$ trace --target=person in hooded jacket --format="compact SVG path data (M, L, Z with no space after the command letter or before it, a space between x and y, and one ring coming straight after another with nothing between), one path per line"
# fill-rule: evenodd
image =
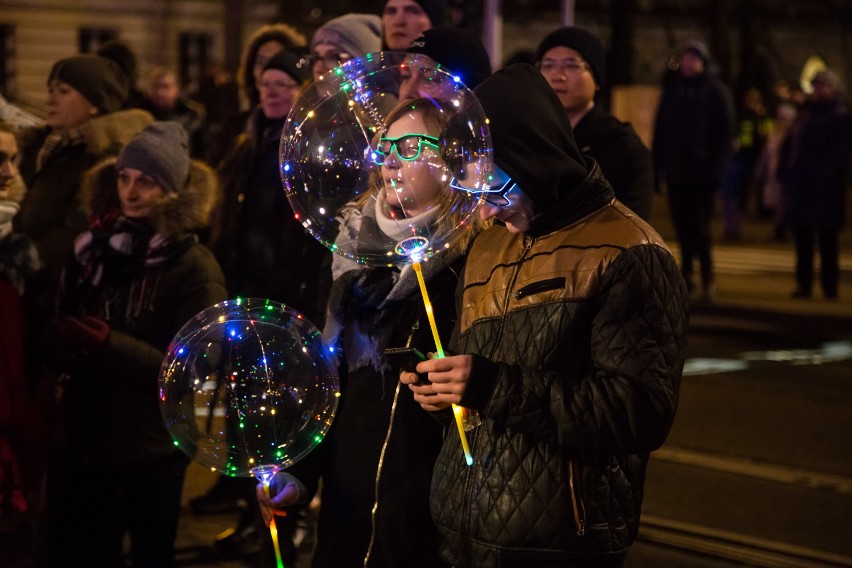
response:
M538 68L559 97L564 107L573 130L575 140L582 154L592 157L598 164L619 200L645 220L649 220L654 189L653 165L650 152L629 123L621 122L604 109L598 101L601 91L605 86L606 59L604 46L593 34L579 27L565 27L554 31L545 37L538 46L536 59Z
M130 553L134 567L174 567L174 547L184 478L189 459L172 441L160 414L158 388L160 369L168 345L182 326L200 311L227 298L223 275L211 252L198 242L194 232L206 224L217 187L215 173L202 163L190 160L186 131L176 122L155 122L130 141L116 157L97 164L87 175L82 198L92 220L90 228L74 240L74 255L64 267L56 297L56 318L45 348L60 377L61 396L46 483L44 513L37 547L37 566L121 566L124 533L130 535Z
M518 63L495 73L475 90L490 123L494 155L494 191L486 195L480 216L502 221L475 238L457 291L458 319L448 351L460 354L418 363L415 373L400 374L423 408L446 418L451 403L478 410L483 422L469 438L474 464L464 464L458 437L447 434L432 477L431 512L442 538L441 557L457 568L620 566L638 532L646 464L651 451L663 445L674 418L684 360L688 314L688 292L675 260L657 232L617 200L596 163L580 155L561 102L535 67ZM414 384L425 373L431 383Z
M665 181L671 217L681 250L681 271L691 291L700 290L699 300L713 303L716 295L716 286L712 255L711 219L714 212L716 195L721 187L733 149L734 112L729 90L716 76L716 69L707 47L700 41L689 41L680 50L677 71L665 83L655 119L652 156L658 181ZM693 280L694 265L697 261L700 269L700 289Z

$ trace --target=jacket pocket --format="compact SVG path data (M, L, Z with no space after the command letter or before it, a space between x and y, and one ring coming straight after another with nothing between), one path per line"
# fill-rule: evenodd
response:
M544 292L564 288L566 284L566 277L557 277L531 283L519 289L512 293L513 299L518 300L531 295Z

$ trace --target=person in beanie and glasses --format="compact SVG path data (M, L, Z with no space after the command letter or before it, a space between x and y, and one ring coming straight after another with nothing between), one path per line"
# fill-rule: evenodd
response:
M597 567L622 565L639 528L645 470L650 452L662 446L674 419L685 354L688 307L687 291L674 258L658 234L617 200L595 161L580 154L561 102L536 67L518 63L494 73L474 91L490 121L497 194L486 194L480 217L501 220L474 240L455 295L459 311L449 348L455 355L419 362L414 373L403 372L400 378L425 410L439 412L454 404L479 410L482 422L471 442L472 466L464 462L458 436L446 435L432 478L430 511L441 536L441 557L456 568Z
M350 13L332 19L327 22L316 31L311 39L309 60L314 79L351 59L381 50L381 21L379 17L372 14Z
M384 5L382 13L383 47L388 50L397 51L406 51L413 40L426 30L443 23L445 4L444 0L387 0Z
M186 131L176 122L155 122L136 136L115 157L99 163L86 174L81 200L91 220L89 228L74 240L73 256L63 267L55 299L56 315L44 351L59 380L56 435L52 441L45 487L45 505L36 544L38 566L121 566L125 534L130 537L130 553L134 567L174 567L174 550L187 457L173 443L160 417L157 388L161 363L171 339L186 322L203 309L227 298L223 275L212 253L199 243L195 233L206 225L217 187L215 172L201 162L190 160Z
M321 320L319 272L330 251L308 234L295 217L282 186L279 165L280 140L286 119L310 74L309 65L295 53L286 50L277 53L266 62L258 80L260 103L251 114L245 130L234 142L218 168L222 189L221 198L215 206L209 243L224 270L230 296L265 298L281 302L295 309L317 325ZM254 496L254 484L252 480L223 477L217 481L208 498L202 496L192 503L194 509L203 510L208 503L225 502L227 493L246 502L248 506L239 511L236 523L215 537L214 546L222 557L232 558L258 554L267 558L266 547L273 553L269 533L263 525ZM286 562L296 553L291 538L298 515L294 513L279 525L279 535Z
M605 110L600 103L600 92L606 85L606 63L605 50L599 39L582 27L564 27L551 32L539 44L536 54L537 67L557 94L568 116L578 147L582 153L595 159L619 200L643 219L649 220L654 189L653 168L650 151L640 139L631 125L620 121Z

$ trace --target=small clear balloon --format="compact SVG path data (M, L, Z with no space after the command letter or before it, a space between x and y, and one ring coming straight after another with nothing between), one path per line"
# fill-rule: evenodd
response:
M161 369L159 385L160 406L165 425L177 446L198 463L222 474L235 477L261 477L297 462L322 441L332 422L339 399L339 382L336 368L315 326L298 312L281 303L263 299L237 298L208 307L190 320L173 339Z

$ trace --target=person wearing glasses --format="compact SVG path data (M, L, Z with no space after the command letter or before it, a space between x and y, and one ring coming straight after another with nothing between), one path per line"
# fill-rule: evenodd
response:
M285 121L309 76L309 72L301 57L289 51L280 51L268 60L259 78L259 105L251 114L246 129L234 142L218 169L223 193L214 210L209 244L223 268L230 297L253 297L276 300L294 308L315 324L321 320L321 301L317 281L328 250L309 235L295 218L282 186L279 169L279 144ZM233 558L258 553L269 538L254 504L254 485L250 480L233 479L215 484L220 496L228 494L242 498L250 506L243 510L236 525L215 537L215 547L223 557ZM282 534L292 528L289 523L282 523ZM236 484L242 488L239 492L227 489ZM215 491L209 501L216 503ZM294 554L296 549L290 547L287 553ZM294 514L288 521L298 518Z
M595 159L619 200L644 220L649 220L654 189L653 166L650 151L640 139L631 125L620 121L604 109L599 101L601 92L605 87L605 50L599 39L586 30L578 27L565 27L553 31L542 40L537 49L536 58L538 68L559 97L574 131L574 136L581 153Z
M316 544L312 565L316 568L393 567L447 567L438 555L438 535L429 515L429 490L434 462L443 440L444 426L422 411L409 390L398 383L399 369L389 363L384 354L384 348L410 346L424 354L433 350L435 345L413 267L368 267L340 255L332 256L332 282L323 340L340 348L341 399L333 424L320 447L273 480L272 501L259 489L258 498L266 518L285 505L310 500L323 477ZM364 243L382 239L395 243L410 235L410 226L435 226L443 221L455 227L462 219L461 208L452 209L452 194L440 143L446 127L439 105L427 99L414 99L389 111L387 128L373 144L370 156L376 166L370 190L340 210L339 247L352 238ZM422 266L440 335L448 338L455 316L453 292L471 236L483 223L475 216L468 237L431 257Z
M456 293L459 310L448 351L458 354L418 363L415 373L402 372L400 377L426 411L443 411L453 403L478 410L483 420L470 442L474 463L466 466L457 436L447 435L435 466L431 491L432 516L441 535L441 557L456 568L594 567L621 566L638 531L648 453L662 446L673 423L684 361L688 318L688 293L676 262L658 233L618 201L594 160L581 156L561 102L535 66L517 63L492 74L475 91L489 120L496 169L493 190L480 210L481 218L502 220L475 238Z
M368 53L381 51L381 21L379 17L373 14L351 13L332 19L327 22L316 31L311 39L309 61L314 79L317 79L325 73L351 59L363 56Z

